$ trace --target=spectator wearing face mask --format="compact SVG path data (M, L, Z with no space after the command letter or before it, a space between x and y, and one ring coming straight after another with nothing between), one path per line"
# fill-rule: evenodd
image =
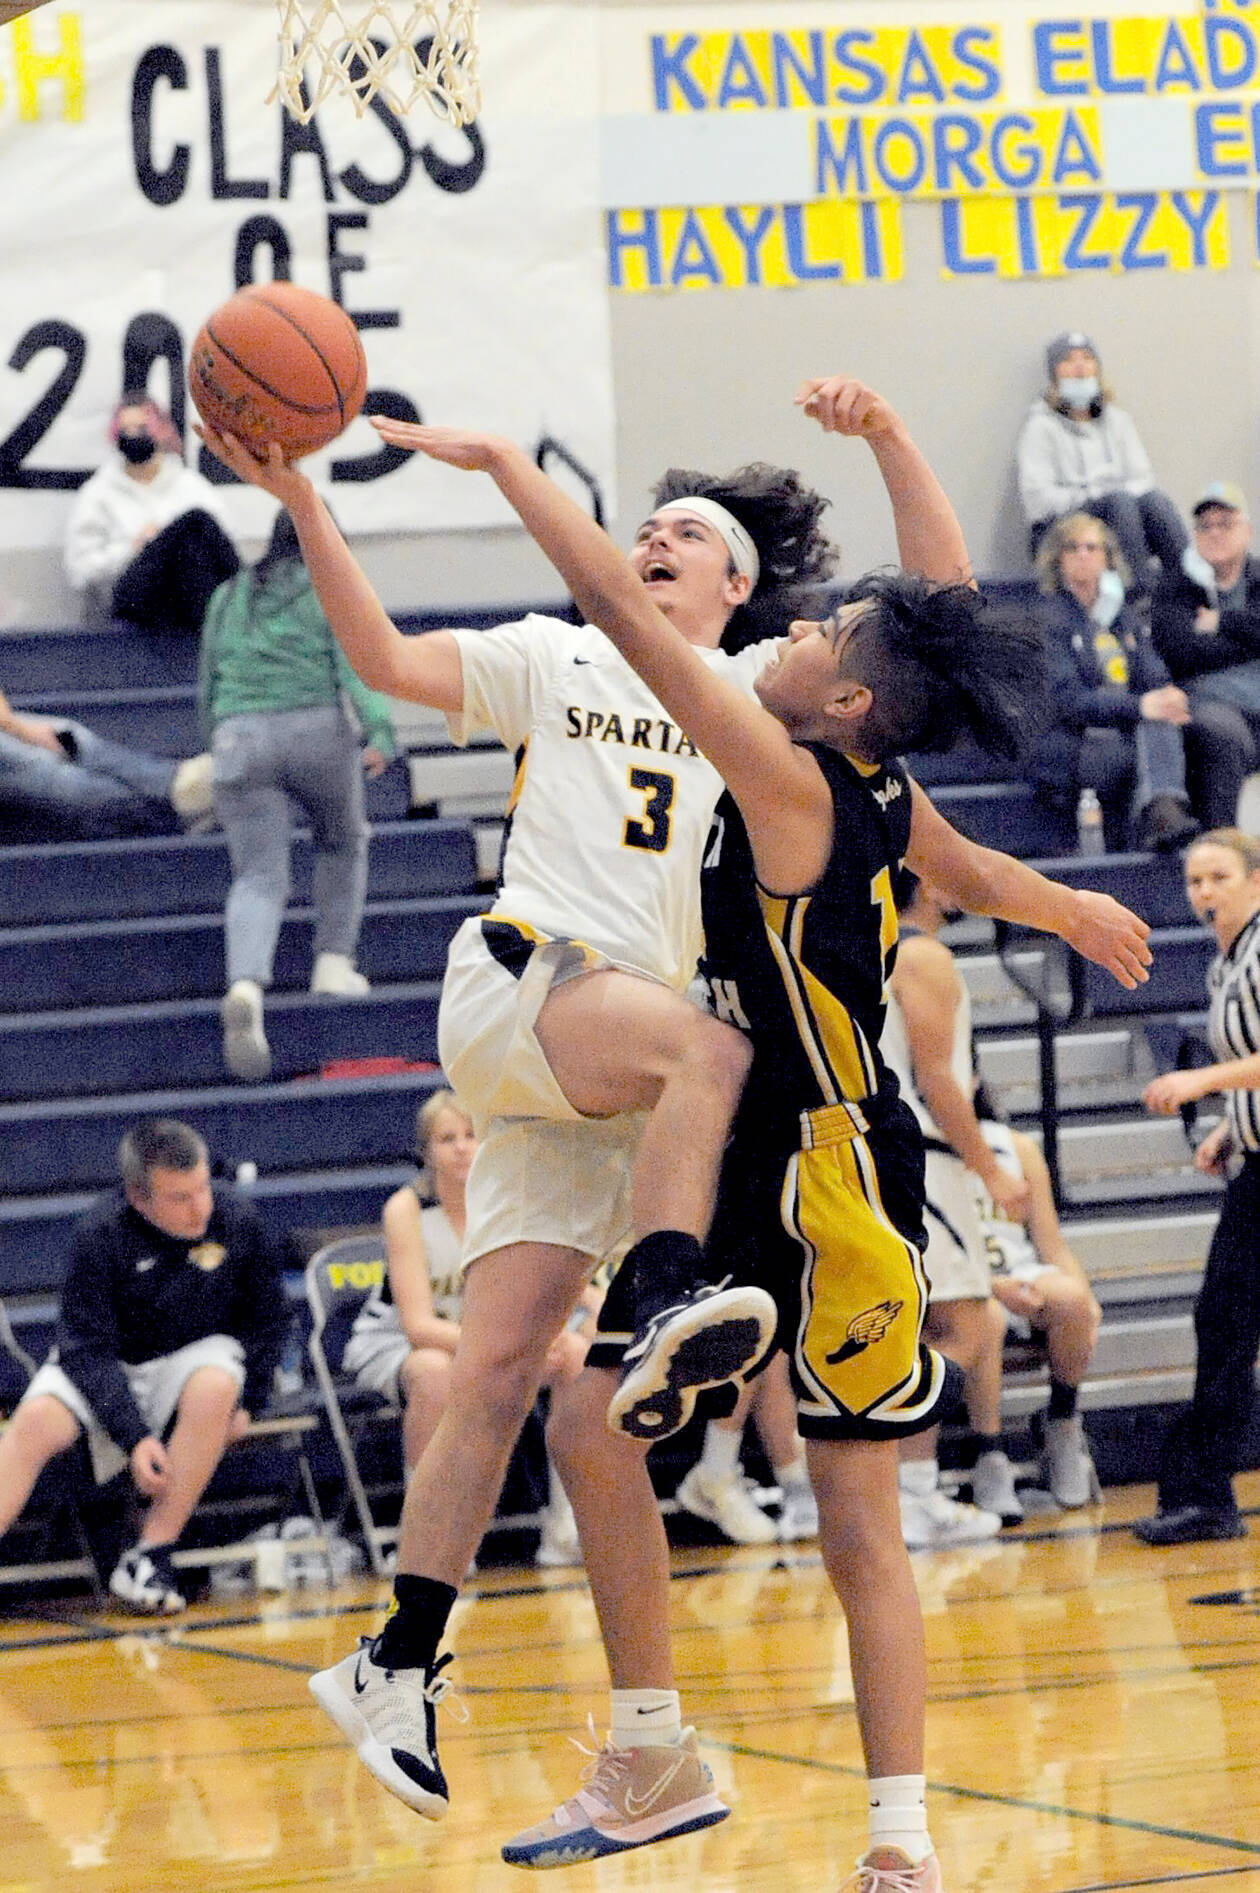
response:
M1194 542L1180 569L1162 576L1152 599L1152 630L1156 647L1176 681L1186 686L1192 702L1205 700L1235 705L1247 719L1254 736L1260 729L1260 560L1250 554L1252 530L1246 499L1239 486L1218 480L1205 487L1192 509Z
M1102 376L1094 343L1082 331L1068 331L1054 338L1046 352L1048 385L1033 403L1019 436L1017 462L1020 496L1030 531L1030 556L1035 557L1048 526L1072 512L1084 512L1105 523L1114 532L1139 591L1148 591L1147 576L1152 557L1167 571L1176 569L1188 544L1187 530L1172 500L1156 486L1151 465L1132 417L1113 401Z
M1045 700L1051 720L1035 740L1028 766L1041 791L1057 805L1072 810L1082 787L1095 788L1102 806L1106 835L1112 848L1173 849L1192 839L1200 827L1232 823L1242 782L1252 765L1253 743L1241 714L1228 704L1191 703L1183 690L1172 682L1142 615L1125 599L1129 573L1114 533L1089 513L1077 511L1054 523L1044 537L1035 562L1047 639Z
M64 561L70 582L81 595L88 623L118 618L149 628L199 633L211 592L239 569L239 556L224 526L218 493L203 476L183 464L181 440L169 416L143 392L126 393L112 415L108 433L116 452L79 490L70 514Z

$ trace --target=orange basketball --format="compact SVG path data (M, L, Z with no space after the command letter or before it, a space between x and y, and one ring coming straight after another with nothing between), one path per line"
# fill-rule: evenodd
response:
M366 360L358 334L348 314L332 301L293 283L279 281L242 288L209 317L192 344L188 375L189 391L201 417L216 430L238 437L255 453L275 440L290 459L327 445L360 413L366 393Z

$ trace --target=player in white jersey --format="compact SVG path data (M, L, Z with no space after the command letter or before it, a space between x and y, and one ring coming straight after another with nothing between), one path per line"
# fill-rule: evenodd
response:
M687 1298L700 1266L722 1151L749 1061L743 1037L684 998L698 956L700 859L721 780L599 633L537 617L487 633L438 631L406 638L393 626L310 482L274 449L265 467L234 441L205 430L208 443L243 479L269 489L291 513L322 608L357 673L388 693L444 710L457 736L488 726L522 756L509 813L502 885L490 914L466 924L452 946L439 1023L439 1054L482 1139L468 1182L464 1311L445 1411L407 1486L392 1610L372 1649L313 1678L312 1689L376 1777L409 1805L433 1819L446 1812L447 1792L431 1730L434 1706L447 1687L436 1652L452 1605L496 1502L513 1442L537 1394L547 1348L595 1265L633 1229L639 1238L624 1265L638 1285L636 1333L609 1417L640 1438L660 1437L686 1420L698 1389L744 1369L770 1345L777 1314L766 1290L744 1284ZM755 628L758 607L778 631L835 561L817 522L826 503L791 474L754 465L723 481L677 470L664 478L630 557L654 601L709 662L750 691L758 657L717 648ZM383 421L387 439L413 442Z
M998 1118L982 1084L977 1085L972 1102L985 1140L1003 1172L1027 1184L1028 1202L1022 1219L999 1206L978 1179L980 1219L992 1269L991 1292L1006 1311L1008 1326L1017 1332L1044 1338L1050 1369L1050 1399L1043 1421L1039 1419L1043 1439L1042 1478L1056 1501L1065 1508L1083 1507L1100 1496L1100 1488L1078 1409L1079 1388L1091 1360L1102 1315L1084 1271L1068 1244L1058 1217L1045 1158L1036 1142Z
M1005 1315L990 1290L990 1266L976 1200L977 1176L1008 1211L1022 1215L1027 1186L1003 1173L983 1138L972 1107L972 1054L970 998L948 947L937 937L951 905L937 888L906 871L896 892L901 925L881 1050L923 1132L925 1152L925 1268L931 1285L926 1336L962 1369L971 1435L968 1452L974 1506L960 1505L940 1490L936 1427L902 1441L899 1480L903 1533L910 1549L939 1549L993 1535L1000 1523L1022 1517L1011 1465L1001 1443L1000 1396Z
M1257 1350L1260 1345L1260 841L1237 829L1217 829L1199 836L1185 854L1186 890L1197 919L1211 926L1220 949L1208 977L1208 1036L1216 1062L1196 1069L1165 1074L1148 1084L1143 1099L1148 1109L1167 1115L1220 1091L1225 1094L1226 1114L1197 1147L1194 1164L1201 1172L1229 1177L1222 1212L1212 1239L1195 1311L1196 1367L1192 1404L1171 1426L1161 1449L1157 1513L1134 1527L1140 1540L1158 1546L1245 1537L1247 1529L1233 1488L1254 1403Z

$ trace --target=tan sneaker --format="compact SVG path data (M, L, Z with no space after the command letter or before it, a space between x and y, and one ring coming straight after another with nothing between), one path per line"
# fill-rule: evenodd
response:
M702 1829L726 1818L731 1809L717 1797L711 1772L698 1755L695 1730L688 1727L677 1744L616 1749L607 1738L597 1752L575 1743L590 1759L584 1773L584 1786L545 1820L519 1834L501 1848L502 1858L508 1863L536 1869L567 1866Z
M839 1893L944 1893L938 1857L933 1851L917 1866L897 1847L880 1847L871 1850L858 1862L855 1871L842 1885Z

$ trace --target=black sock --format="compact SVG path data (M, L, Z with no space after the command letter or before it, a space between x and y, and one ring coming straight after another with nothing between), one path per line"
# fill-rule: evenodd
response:
M653 1308L661 1307L679 1293L688 1291L704 1278L702 1245L696 1237L678 1230L659 1230L641 1238L629 1251L622 1266L632 1268L631 1280L637 1304Z
M372 1646L372 1660L380 1667L398 1669L428 1667L432 1665L451 1610L458 1594L455 1587L423 1576L399 1573L394 1580L394 1602L383 1628Z
M1002 1450L1002 1438L1000 1433L994 1434L981 1433L973 1428L967 1446L967 1453L970 1466L974 1468L980 1458L988 1452Z
M1076 1411L1078 1396L1077 1387L1064 1383L1052 1374L1050 1381L1050 1392L1046 1415L1047 1420L1051 1421L1073 1417Z

